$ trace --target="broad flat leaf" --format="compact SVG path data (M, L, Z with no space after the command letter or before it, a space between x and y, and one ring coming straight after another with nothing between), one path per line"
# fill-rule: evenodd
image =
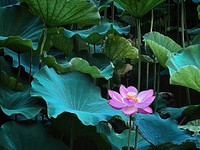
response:
M157 113L153 114L137 114L136 116L135 125L137 125L139 130L139 131L143 137L155 146L167 143L170 143L179 145L187 141L192 141L196 139L193 137L185 131L183 131L179 129L178 128L177 122L173 119L169 118L170 119L162 119Z
M123 146L124 147L127 147L128 143L127 144L128 138L128 131L129 133L128 129L124 130L121 134L115 133L114 130L110 124L106 123L99 123L97 126L97 132L100 133L104 134L108 139L112 145L112 149L115 150L121 150ZM138 150L146 150L150 148L150 144L143 138L139 134L138 141ZM130 142L131 147L134 147L134 141L135 135L135 131L132 130L131 133L131 144Z
M166 0L114 0L118 3L130 14L137 18L139 18L143 16L155 7L164 2Z
M31 95L34 96L41 97L47 102L48 116L55 118L60 114L64 112L67 112L76 114L80 121L85 125L97 125L101 121L108 121L112 116L117 115L122 115L120 111L115 110L108 105L107 100L101 97L100 89L95 85L93 83L91 79L86 75L82 73L76 72L72 72L64 74L57 74L53 68L49 68L46 66L34 75L34 79L32 82L32 90Z
M18 91L22 91L24 88L23 84L21 83L15 78L11 76L9 76L5 73L7 72L1 71L0 74L1 72L0 77L1 77L0 80L0 85L6 86L5 85L11 89L14 90Z
M40 112L42 108L38 103L38 99L36 98L31 98L30 93L30 89L28 88L21 92L12 91L8 89L0 88L0 106L2 110L5 114L9 116L15 114L20 114L24 116L28 119L30 119L36 116Z
M73 37L74 35L78 35L87 42L91 44L96 44L103 40L106 35L108 34L108 31L115 30L112 32L115 32L119 34L128 34L130 30L130 26L123 27L121 28L115 23L109 23L106 19L102 19L101 24L97 26L95 26L89 29L83 30L79 30L73 31L65 29L64 32L65 36L69 38Z
M166 64L167 59L173 54L171 53L176 53L180 51L182 48L181 46L176 43L171 39L168 37L163 35L158 32L150 32L144 35L144 41L151 49L161 65L164 67L166 67L165 62Z
M18 3L18 1L16 0L1 0L0 5L0 7L5 7L13 5Z
M192 132L194 132L194 134L200 134L200 119L197 119L189 122L185 125L180 125L179 128L181 129L185 129L186 130L187 129Z
M51 150L61 150L68 149L62 142L57 140L50 136L48 134L45 130L41 125L34 124L21 124L13 122L6 122L8 123L2 125L0 129L0 138L1 136L0 145L0 149L5 150Z
M122 59L123 58L129 58L133 60L138 59L138 49L136 47L132 46L130 42L126 39L122 37L115 35L109 35L107 40L105 44L104 51L105 55L109 57L114 60Z
M44 25L39 18L40 17L36 17L30 13L26 7L18 6L11 6L13 7L4 8L0 8L0 19L2 23L1 22L0 31L0 47L6 47L16 52L20 53L29 51L31 49L37 49L38 45L38 41L41 31L44 27Z
M101 69L100 69L95 66L90 66L90 64L85 60L81 58L75 57L68 62L67 60L62 60L57 62L55 58L53 56L49 55L42 57L44 63L48 66L51 67L53 67L57 72L62 73L74 71L77 71L89 74L94 78L104 78L108 80L108 79L112 78L112 77L114 70L114 66L111 64L106 67L107 68Z
M90 2L88 2L85 0L52 0L48 1L28 0L19 0L20 2L24 2L28 3L28 4L34 13L40 16L40 18L44 21L46 25L51 26L60 26L68 24L72 24L89 25L98 24L100 19L100 16L96 7L94 3Z
M199 48L200 50L200 45L193 45L188 47L180 54L174 55L173 55L170 57L166 63L167 68L168 67L170 74L170 83L187 87L200 91L200 77L199 79L200 73L200 53Z

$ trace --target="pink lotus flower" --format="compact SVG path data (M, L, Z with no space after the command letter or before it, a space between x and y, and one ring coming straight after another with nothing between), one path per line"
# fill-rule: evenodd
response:
M150 89L150 90L143 91L139 93L138 94L138 90L135 87L131 86L130 86L127 88L122 85L120 87L120 94L114 91L110 90L108 90L108 93L111 98L108 102L110 106L111 106L114 108L119 110L122 109L122 112L126 115L130 116L138 112L140 113L147 114L153 113L152 109L149 106L153 101L155 98L155 96L153 96L154 91Z

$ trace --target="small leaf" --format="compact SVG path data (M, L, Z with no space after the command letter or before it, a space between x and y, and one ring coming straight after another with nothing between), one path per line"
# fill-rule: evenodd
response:
M2 71L0 77L1 77L0 80L0 84L6 85L8 87L13 90L20 91L22 91L24 88L22 83L18 82L18 80L13 77L8 76L4 71Z
M21 2L26 2L35 14L39 15L46 25L51 26L61 26L69 24L73 24L88 25L98 24L100 19L100 16L96 7L94 3L86 1L87 0L52 0L48 2L49 1L27 0L18 0Z
M130 42L126 39L122 37L115 35L109 35L107 40L105 44L104 51L105 55L109 57L114 60L117 60L125 58L129 58L133 60L138 59L138 50L137 48L132 46Z
M197 119L189 122L185 125L180 125L179 128L181 129L185 129L186 130L187 129L192 132L194 132L194 134L200 134L200 119Z
M18 3L18 1L16 0L4 0L0 2L0 7L7 7Z
M108 121L112 116L117 115L124 116L121 112L116 110L112 108L108 105L107 100L101 97L100 89L95 85L93 83L91 79L86 75L82 73L78 72L72 72L64 74L57 74L54 69L50 68L50 69L46 66L34 75L34 79L32 82L32 88L31 95L33 96L42 97L46 101L47 105L48 112L48 116L56 118L60 113L67 112L71 113L76 114L80 121L85 125L97 125L101 121Z
M172 53L176 53L180 51L182 48L181 46L176 43L171 39L168 37L161 34L157 32L150 32L144 35L144 41L151 49L161 65L164 67L166 67L165 64L167 60L171 55Z

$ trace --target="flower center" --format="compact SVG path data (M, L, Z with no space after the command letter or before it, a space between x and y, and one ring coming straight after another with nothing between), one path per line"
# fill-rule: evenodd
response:
M134 92L128 92L127 95L127 99L130 100L135 100L136 99L136 95L138 95Z

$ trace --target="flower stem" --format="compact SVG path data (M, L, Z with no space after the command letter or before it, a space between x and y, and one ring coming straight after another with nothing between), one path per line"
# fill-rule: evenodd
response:
M140 19L135 20L137 21L137 31L138 45L138 59L139 57L138 64L138 86L137 84L138 93L140 91L141 81L141 30Z
M115 13L114 8L115 8L114 5L114 1L112 1L111 4L112 16L112 21L113 23L115 18L114 17Z
M137 150L138 144L138 126L136 126L135 133L135 137L134 150Z
M130 141L131 129L131 123L132 119L130 115L129 122L129 126L128 139L128 146L127 150L130 150Z
M181 27L182 31L181 29L182 33L181 31L182 35L182 46L184 50L185 48L185 5L184 0L182 0L181 3ZM189 88L186 88L186 91L187 99L189 106L191 104L191 100L190 95Z

